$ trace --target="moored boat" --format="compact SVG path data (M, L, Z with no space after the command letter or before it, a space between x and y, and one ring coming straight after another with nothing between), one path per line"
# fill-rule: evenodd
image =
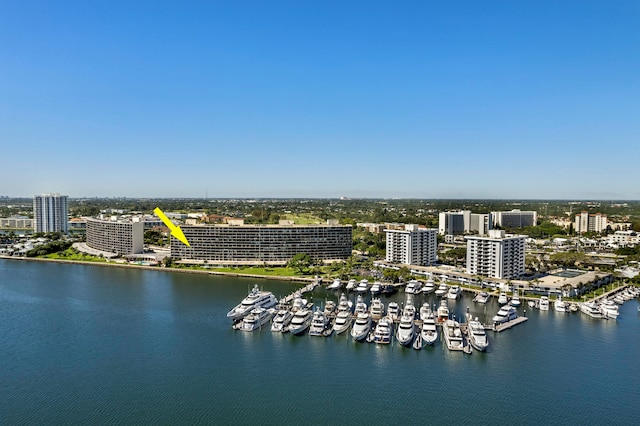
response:
M442 282L441 282L437 289L435 291L435 295L439 297L443 297L447 292L449 287L448 286L446 283Z
M442 323L446 321L449 317L449 311L446 299L442 299L444 300L441 300L440 305L437 310L437 321L438 323Z
M387 309L387 316L393 321L395 321L399 316L399 306L397 302L389 302Z
M276 332L284 332L288 331L288 327L293 317L293 313L287 309L280 309L273 318L271 327L271 331Z
M393 321L387 317L382 317L378 322L374 330L374 336L373 341L377 344L388 344L391 342L392 330Z
M493 323L499 324L507 322L517 318L517 313L516 308L510 305L503 305L497 313L492 319Z
M443 335L447 348L452 351L461 351L463 348L463 341L462 334L459 323L456 321L451 319L447 319L443 324Z
M489 293L483 291L479 293L474 297L473 302L477 303L486 304L488 301L490 297Z
M468 322L468 338L470 344L476 349L480 351L486 351L488 347L489 343L484 327L477 319Z
M358 314L351 330L351 335L353 339L357 341L361 341L365 339L368 335L371 329L372 320L370 314L366 312Z
M512 296L510 303L512 306L519 307L521 304L520 297L519 299L519 294L517 289L515 289Z
M336 317L335 321L333 325L333 330L336 334L340 334L348 330L351 325L352 321L352 314L348 311L339 311Z
M585 314L592 318L597 319L602 319L603 317L602 313L599 308L596 304L595 302L585 302L580 305L580 311Z
M296 311L289 326L289 330L292 334L296 335L300 335L304 333L310 326L312 318L312 311L306 307L300 309Z
M384 314L384 304L380 298L374 298L371 303L370 310L372 319L375 320L379 320Z
M549 300L548 296L541 296L539 303L539 309L542 311L548 311L549 309Z
M434 316L431 311L424 320L423 318L423 323L421 331L421 335L423 342L427 345L432 345L436 341L438 337L438 333L436 324Z
M324 312L318 309L314 312L309 328L309 336L322 336L326 329L329 323L329 319L325 316Z
M327 286L327 289L330 290L338 290L342 287L342 283L340 279L338 278L336 278L331 284Z
M247 296L236 306L227 313L227 317L235 321L240 319L249 314L251 310L258 307L268 309L276 306L278 302L273 293L266 291L261 291L257 284L256 284Z
M366 293L369 287L368 282L368 280L364 279L362 280L361 280L357 287L355 289L356 292L361 293Z
M507 304L508 302L508 298L506 294L506 292L501 292L499 295L498 299L498 303L501 305Z
M558 312L566 312L567 304L562 300L562 296L559 295L554 302L554 310Z
M455 285L454 285L450 287L447 293L447 298L450 299L454 299L454 300L459 298L461 294L461 289L459 286Z
M435 286L434 282L430 277L424 284L422 288L422 293L425 294L429 294L435 291Z
M416 280L411 280L406 284L405 289L405 293L410 294L416 294L420 292L422 287L422 286L420 282Z
M270 321L274 314L274 309L268 309L257 307L252 309L250 313L242 319L242 321L238 324L237 329L250 332L256 330L261 329L263 325Z

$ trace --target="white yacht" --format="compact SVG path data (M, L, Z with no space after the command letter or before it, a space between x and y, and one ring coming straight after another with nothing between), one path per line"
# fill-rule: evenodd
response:
M488 338L485 331L484 326L476 319L468 322L468 331L469 343L476 349L480 351L486 351L489 344Z
M430 304L428 302L424 302L421 307L419 313L420 315L420 319L423 320L427 318L432 311L431 310Z
M376 295L380 293L381 291L381 284L379 281L375 281L369 290L370 290L371 294Z
M324 312L318 309L314 312L309 328L309 336L323 336L324 331L326 330L329 323L329 319L325 316Z
M486 304L488 301L490 297L489 293L483 291L479 293L474 297L473 302L484 304Z
M324 311L325 316L329 317L330 316L336 313L337 307L336 303L330 300L325 302Z
M429 294L433 292L434 292L435 288L434 282L430 277L425 283L422 288L422 293L425 294Z
M421 283L419 281L415 280L410 280L405 287L405 293L410 294L416 294L420 292L422 287Z
M356 301L354 312L355 314L367 312L367 304L366 304L362 295L358 295Z
M612 319L616 319L619 315L619 310L617 305L612 301L607 299L603 299L600 304L600 310L603 316Z
M259 307L268 309L276 306L278 302L275 296L270 292L260 290L256 283L248 296L243 299L241 303L236 306L230 311L227 313L227 317L235 321L240 319L249 314L252 309Z
M567 310L567 306L566 302L563 301L561 296L559 295L554 302L554 310L558 312L566 312Z
M312 319L312 311L306 308L302 308L296 311L289 326L289 330L292 334L296 335L300 335L304 333L309 327Z
M542 311L548 311L549 309L549 300L548 296L541 296L539 303L539 309Z
M462 350L463 348L463 342L462 333L458 322L451 319L447 319L443 325L443 336L446 343L448 349L453 351Z
M351 311L352 303L352 302L348 300L348 299L344 293L342 293L339 300L338 304L337 309L338 312L343 311Z
M270 321L274 314L274 309L268 309L257 307L253 309L248 315L244 317L241 323L239 324L238 329L244 331L248 331L250 332L261 328L265 324Z
M348 330L351 325L353 319L352 314L348 311L340 310L336 316L335 322L333 326L333 330L336 334L340 334Z
M459 286L455 285L454 285L450 287L447 294L447 298L450 299L454 299L454 300L459 298L461 294L461 289Z
M435 295L439 297L443 297L447 292L449 287L448 286L446 283L442 282L441 282L437 289L435 291Z
M354 290L355 289L357 285L357 281L354 279L350 279L347 284L345 288L348 291Z
M519 307L521 304L521 302L519 296L518 289L514 290L512 298L510 304L515 307Z
M431 311L424 320L423 318L423 325L421 330L421 334L423 341L426 345L431 345L435 343L438 337L438 333L436 324L434 316Z
M371 329L372 320L370 314L365 312L358 314L351 330L351 335L355 341L361 341L365 339L368 335Z
M399 324L396 331L396 337L399 343L405 346L410 346L412 343L415 336L414 322L415 314L415 309L406 309L414 306L408 304L403 311L403 315L401 316Z
M293 313L286 309L280 309L275 315L272 321L271 331L276 332L284 332L288 331L288 327L293 317Z
M387 311L387 316L393 321L395 321L399 316L399 306L397 302L391 302L388 304Z
M374 298L371 303L370 310L372 319L377 321L378 320L384 315L384 304L381 300L380 298Z
M338 290L342 287L342 283L340 279L338 278L337 278L329 285L327 287L328 290Z
M496 323L499 324L510 321L517 318L517 313L516 308L512 306L507 304L507 305L502 306L495 316L491 319Z
M369 287L368 284L368 280L364 279L362 280L361 280L357 287L355 289L356 292L361 293L366 293Z
M402 315L409 315L413 318L415 319L416 309L414 303L413 296L411 295L407 295Z
M442 301L441 299L440 305L437 310L437 321L438 323L442 323L446 321L448 319L449 315L449 311L448 307L447 302L444 298Z
M499 295L498 299L498 303L501 305L507 304L508 303L508 299L506 293L507 292L501 292Z
M301 297L303 296L299 293L294 294L294 298L291 309L293 313L294 313L299 310L308 306L308 300Z
M382 317L378 322L374 330L374 343L379 344L389 344L391 340L392 333L392 329L393 321L387 317Z
M587 303L582 303L580 306L580 311L585 314L592 318L598 319L602 319L603 317L602 313L598 307L595 302L585 302Z

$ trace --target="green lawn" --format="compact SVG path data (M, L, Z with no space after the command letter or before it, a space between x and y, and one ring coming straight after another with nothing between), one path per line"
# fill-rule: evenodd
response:
M77 252L74 248L70 248L62 252L53 253L39 257L52 259L56 259L78 261L102 262L106 262L106 259Z
M307 225L310 224L320 224L325 222L321 219L311 214L296 214L298 215L291 214L287 214L280 217L282 218L280 219L293 220L295 224Z

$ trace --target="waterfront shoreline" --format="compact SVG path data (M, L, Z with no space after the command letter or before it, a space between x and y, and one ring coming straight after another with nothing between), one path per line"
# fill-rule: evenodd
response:
M74 260L25 257L4 256L0 255L0 259L19 261L46 262L99 266L110 267L116 267L143 270L198 274L235 277L243 278L264 279L284 281L306 283L314 281L314 278L304 277L281 276L248 274L244 273L201 270L170 268L153 266L135 265L112 262L98 262Z

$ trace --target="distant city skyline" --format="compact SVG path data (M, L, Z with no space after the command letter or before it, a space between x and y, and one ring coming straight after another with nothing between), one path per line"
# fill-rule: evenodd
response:
M0 195L28 197L45 192L59 192L74 197L175 198L355 198L640 200L637 178L640 126L640 55L635 54L640 41L640 6L634 1L455 2L367 2L327 3L273 2L245 5L238 3L79 2L62 0L54 5L5 1L0 19L0 136L4 155L0 175Z

